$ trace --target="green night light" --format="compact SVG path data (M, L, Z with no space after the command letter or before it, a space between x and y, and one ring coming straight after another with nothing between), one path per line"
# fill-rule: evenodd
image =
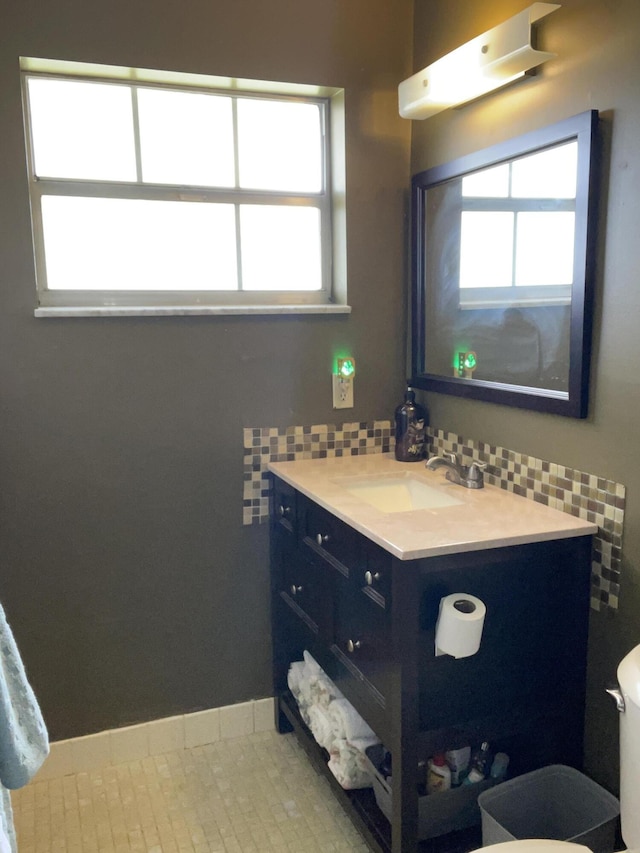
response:
M477 365L477 358L475 352L467 352L465 355L463 364L465 369L471 371L475 369Z
M345 379L353 377L355 373L355 361L352 357L337 358L337 375Z
M477 356L475 352L469 350L467 351L461 350L456 353L455 373L460 377L471 378L473 372L477 366Z

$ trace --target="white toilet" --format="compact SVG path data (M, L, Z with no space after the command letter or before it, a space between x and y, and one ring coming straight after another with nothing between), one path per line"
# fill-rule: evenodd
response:
M524 840L516 840L492 845L488 848L483 848L498 851L501 853L591 853L590 849L582 845L563 841L543 839L528 839Z
M615 698L620 715L620 803L621 833L628 850L640 853L640 645L633 649L620 663L617 672L619 689L611 689L607 691ZM512 841L491 845L490 850L502 853L590 853L589 849L581 844L545 839L529 839Z
M640 847L640 646L635 646L620 663L617 672L619 690L609 690L616 700L620 716L620 808L622 837L628 849Z

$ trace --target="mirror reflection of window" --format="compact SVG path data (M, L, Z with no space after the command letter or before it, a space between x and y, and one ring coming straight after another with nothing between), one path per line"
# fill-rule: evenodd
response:
M516 246L515 286L571 285L573 280L573 255L575 220L574 212L522 212L517 215Z
M516 160L511 164L512 176L511 195L516 198L562 199L576 199L577 163L577 141L569 142Z
M462 178L462 197L490 197L494 198L505 197L509 196L510 164L506 163L470 174Z
M479 307L483 304L501 305L568 303L573 279L573 254L577 168L577 139L464 176L461 181L460 262L460 307ZM492 288L502 289L497 295Z
M511 287L513 282L513 249L514 217L513 212L497 211L463 211L461 217L460 258L460 288Z

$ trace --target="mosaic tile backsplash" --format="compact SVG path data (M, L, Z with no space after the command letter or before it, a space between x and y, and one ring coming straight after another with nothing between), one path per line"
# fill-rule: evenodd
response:
M392 436L391 422L387 420L371 423L346 423L338 428L334 425L298 426L279 428L244 428L244 481L243 520L244 524L260 523L268 519L269 484L267 466L270 461L291 461L301 459L324 458L387 452L394 449L395 440Z
M430 427L431 453L453 452L462 456L465 461L477 460L487 464L485 475L488 483L597 524L598 532L594 538L592 565L591 607L599 611L615 611L618 606L623 528L626 490L624 485L541 459ZM372 423L346 423L339 427L328 425L244 429L244 483L243 524L261 523L268 519L269 485L267 467L268 462L388 452L395 447L391 421L376 421Z

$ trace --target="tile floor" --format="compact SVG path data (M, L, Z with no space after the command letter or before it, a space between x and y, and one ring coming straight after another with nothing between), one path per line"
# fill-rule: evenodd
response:
M13 794L13 809L20 853L286 853L328 853L333 850L366 853L370 850L331 793L327 780L316 773L292 734L282 736L270 731L150 757L94 771L34 782Z

